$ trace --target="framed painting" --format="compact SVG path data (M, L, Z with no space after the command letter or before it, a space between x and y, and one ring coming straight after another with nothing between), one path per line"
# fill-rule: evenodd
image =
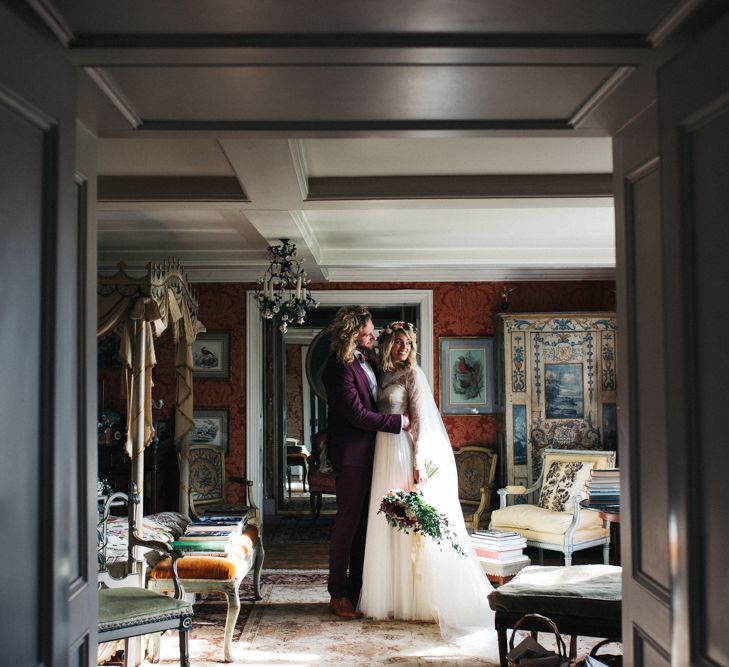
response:
M493 337L454 338L444 337L440 340L440 410L442 415L468 415L489 414L494 412L495 371L494 342Z
M220 379L230 379L231 370L230 353L230 331L210 331L198 334L192 346L193 370L193 376L197 378Z
M557 419L584 418L583 375L583 367L581 363L550 363L544 365L545 389L546 402L545 413L547 419Z
M189 436L189 443L192 445L205 445L219 449L227 455L229 444L229 414L227 409L193 409L193 427Z

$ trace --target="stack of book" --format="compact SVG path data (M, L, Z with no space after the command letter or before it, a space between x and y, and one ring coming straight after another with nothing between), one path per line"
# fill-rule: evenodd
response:
M523 549L528 545L526 539L516 532L510 531L483 530L474 532L471 536L471 542L478 560L497 561L503 563L520 561L524 559Z
M606 507L619 505L620 497L620 477L618 468L609 468L607 469L593 469L586 486L589 497L590 506L606 506Z
M195 518L187 528L184 534L177 540L171 543L172 547L181 551L185 554L227 556L230 547L242 534L247 522L247 516L204 516Z

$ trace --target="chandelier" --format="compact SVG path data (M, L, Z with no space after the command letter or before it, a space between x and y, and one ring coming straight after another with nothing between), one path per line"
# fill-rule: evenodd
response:
M301 266L304 260L296 257L296 246L287 239L281 239L281 244L269 246L268 250L271 255L270 264L263 276L255 293L262 318L276 321L281 332L285 334L290 323L304 324L307 311L318 306L318 302L312 298L309 286L310 281Z

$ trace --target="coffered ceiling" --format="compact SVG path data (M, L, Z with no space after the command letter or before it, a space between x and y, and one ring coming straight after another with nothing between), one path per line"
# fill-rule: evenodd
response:
M99 137L99 198L98 215L100 267L109 267L121 258L134 267L171 254L179 257L195 280L255 280L267 263L266 245L286 237L297 244L313 279L330 281L413 280L589 279L611 277L615 270L610 135L652 100L645 82L680 44L685 27L698 19L695 1L637 0L412 0L359 2L288 0L239 0L100 3L95 0L34 0L29 3L84 71L79 98L80 117Z

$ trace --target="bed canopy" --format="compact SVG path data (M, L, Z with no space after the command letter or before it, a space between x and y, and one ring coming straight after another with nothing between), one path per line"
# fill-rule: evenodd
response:
M126 273L126 265L120 261L116 274L110 276L98 275L98 315L97 338L114 331L120 338L119 357L123 367L126 402L125 448L132 461L132 480L143 495L144 489L144 450L154 437L152 413L152 369L156 363L154 340L170 328L176 345L175 358L176 391L174 429L174 438L180 462L180 512L188 513L188 437L193 425L192 345L198 333L206 328L197 320L198 308L197 296L190 288L183 269L176 259L168 259L163 264L148 263L146 275L136 278ZM142 502L138 506L141 517Z

